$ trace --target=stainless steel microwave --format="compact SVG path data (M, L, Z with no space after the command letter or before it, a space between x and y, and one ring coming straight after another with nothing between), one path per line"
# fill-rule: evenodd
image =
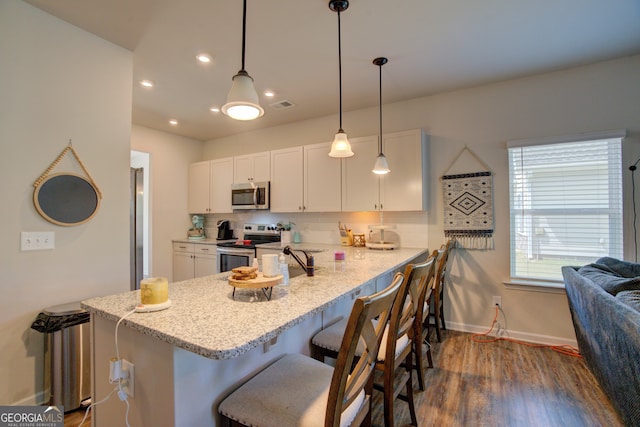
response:
M266 182L250 182L239 184L232 184L231 191L231 199L232 209L237 210L262 210L269 209L270 191L269 193L270 184L267 180Z

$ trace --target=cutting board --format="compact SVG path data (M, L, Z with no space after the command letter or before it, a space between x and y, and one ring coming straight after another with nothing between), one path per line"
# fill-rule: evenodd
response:
M265 288L274 286L279 284L282 282L283 276L279 275L272 277L265 277L259 272L256 278L248 280L236 280L229 277L228 281L230 285L239 288Z

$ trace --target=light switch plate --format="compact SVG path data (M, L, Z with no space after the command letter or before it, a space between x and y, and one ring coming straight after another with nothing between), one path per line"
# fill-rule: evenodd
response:
M42 250L55 249L55 232L21 232L21 251Z

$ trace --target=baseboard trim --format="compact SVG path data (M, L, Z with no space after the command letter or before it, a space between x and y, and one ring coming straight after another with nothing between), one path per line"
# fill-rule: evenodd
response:
M11 406L29 406L42 405L49 401L48 393L44 392L45 391L40 391L40 392L18 401L12 403Z
M551 336L511 330L506 330L506 334L505 337L532 343L557 346L558 345L567 345L577 347L577 342L575 338L567 338ZM487 331L488 327L484 326L471 325L447 321L447 329L463 332L472 333L483 333Z

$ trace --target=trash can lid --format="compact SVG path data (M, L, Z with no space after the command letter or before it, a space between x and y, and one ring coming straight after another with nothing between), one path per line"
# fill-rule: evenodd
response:
M76 314L85 313L87 310L82 309L79 301L74 302L48 307L43 309L43 313L50 316L64 316L72 314Z

